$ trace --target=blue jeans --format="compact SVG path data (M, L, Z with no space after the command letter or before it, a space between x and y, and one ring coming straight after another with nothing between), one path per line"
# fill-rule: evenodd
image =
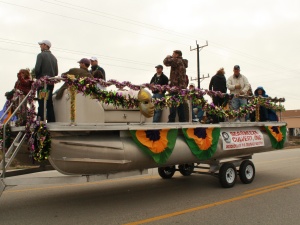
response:
M157 109L154 111L153 122L160 122L162 113L162 110L161 109ZM155 98L160 99L165 96L163 95L165 94L154 93L156 94L153 94L152 98Z
M198 108L197 116L197 120L198 118L200 122L203 116L204 112L202 109L202 107L198 106L192 106L192 120L195 119L196 119L195 116L194 109L193 111L194 108Z
M237 98L233 98L231 102L232 109L237 110L242 106L246 105L247 103L247 99ZM239 119L241 118L236 118Z

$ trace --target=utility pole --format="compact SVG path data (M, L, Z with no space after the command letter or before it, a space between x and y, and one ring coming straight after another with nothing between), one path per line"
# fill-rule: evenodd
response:
M204 73L201 78L200 76L200 78L200 85L202 80L203 81L205 78L209 78L210 76L208 72L207 76L204 76ZM192 81L197 80L199 80L198 78L193 78L192 76L190 80Z
M192 49L190 45L190 51L197 50L197 74L198 88L200 88L200 52L202 49L203 48L207 46L208 46L208 41L206 41L206 45L200 46L199 45L197 42L197 39L196 41L196 45L197 47L193 49Z

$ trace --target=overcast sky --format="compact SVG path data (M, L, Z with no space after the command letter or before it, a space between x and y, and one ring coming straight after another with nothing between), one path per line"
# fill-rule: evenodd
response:
M188 77L196 77L197 71L196 51L190 51L190 47L195 48L197 39L200 46L205 45L207 40L209 45L203 48L200 54L200 64L201 75L213 75L220 67L224 67L227 78L232 75L233 65L238 64L241 68L241 73L247 77L252 87L263 86L268 94L273 97L286 97L285 109L300 109L300 97L299 91L300 75L300 43L300 0L253 0L249 1L229 0L225 1L209 0L105 0L91 0L87 1L68 0L0 0L0 55L1 59L0 108L4 105L5 100L4 93L12 89L17 78L17 72L22 68L31 68L35 67L36 55L41 51L37 42L48 38L52 43L51 50L58 60L59 74L79 65L77 61L84 57L96 56L101 66L105 69L107 79L116 79L120 81L130 81L135 84L148 83L155 72L155 65L161 64L166 55L172 54L173 49L182 49L183 57L189 60ZM201 87L207 90L210 78L201 81ZM165 74L169 75L169 68L164 68Z

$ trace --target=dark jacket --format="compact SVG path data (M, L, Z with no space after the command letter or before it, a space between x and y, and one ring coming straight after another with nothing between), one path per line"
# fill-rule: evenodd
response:
M43 77L44 76L48 76L53 77L57 75L58 75L58 69L57 60L53 54L49 50L45 50L43 51L37 55L37 58L35 68L35 74L37 79L39 79Z
M78 79L79 78L89 77L92 78L92 74L86 69L80 68L72 68L67 72L63 73L63 75L76 75L74 76Z
M88 77L92 78L92 76L90 72L86 69L80 68L73 68L66 72L61 75L75 75L75 78L81 78ZM56 97L54 98L58 100L62 98L64 91L64 90L68 88L68 86L65 82L56 92Z
M263 87L261 86L259 86L254 92L255 96L258 96L258 90L262 90L262 97L268 97L268 96L265 91Z
M92 75L96 70L97 72L97 70L101 72L104 78L102 79L106 80L106 75L104 69L98 65L94 65L96 66L92 66L90 71Z
M226 83L226 79L224 75L222 74L218 74L214 75L211 79L209 86L209 90L218 91L223 92L221 93L226 93L227 91Z
M278 117L275 111L271 109L267 108L263 106L260 106L260 121L278 121ZM269 97L266 93L263 87L261 86L260 86L254 91L254 95L256 96L260 96L258 94L258 90L262 90L262 97Z
M168 85L168 78L163 72L158 78L157 74L153 74L155 75L153 76L150 82L150 84L161 85ZM153 94L160 92L158 91L152 91ZM164 93L167 91L162 92Z

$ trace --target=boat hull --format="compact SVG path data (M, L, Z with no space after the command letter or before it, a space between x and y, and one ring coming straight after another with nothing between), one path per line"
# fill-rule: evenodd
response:
M154 128L153 125L122 125L122 129L112 126L107 125L104 127L98 126L84 126L84 128L79 126L66 128L53 127L49 126L49 128L52 138L51 153L49 159L50 162L55 169L64 174L79 174L84 175L107 174L116 173L124 171L139 170L164 166L191 163L212 163L217 160L218 161L229 158L250 156L256 153L265 152L275 150L272 146L270 139L264 128L267 124L259 123L236 123L228 124L224 123L223 125L209 125L210 127L216 127L220 128L220 133L227 132L254 130L260 130L261 137L263 137L263 146L240 148L233 148L229 150L224 148L224 141L221 134L218 141L217 148L215 152L211 158L204 160L198 159L191 151L181 130L185 127L198 127L200 126L207 127L208 125L203 125L177 124L172 125L168 124L156 125ZM133 140L130 133L130 129L157 129L172 128L179 130L175 146L172 153L165 163L161 164L156 163L151 157L143 152ZM278 123L268 124L278 126Z

